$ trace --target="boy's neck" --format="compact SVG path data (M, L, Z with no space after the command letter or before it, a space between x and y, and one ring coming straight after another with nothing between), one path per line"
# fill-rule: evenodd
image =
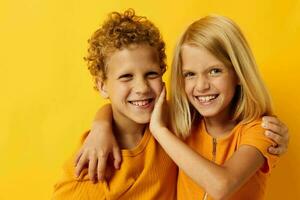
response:
M118 117L114 115L113 120L113 131L115 135L117 142L121 149L131 149L137 146L142 138L146 128L147 124L139 124L125 117Z

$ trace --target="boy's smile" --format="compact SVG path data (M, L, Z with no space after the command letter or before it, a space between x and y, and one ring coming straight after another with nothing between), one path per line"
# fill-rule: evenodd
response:
M147 108L151 106L152 105L151 103L153 102L154 98L147 98L149 99L137 100L129 101L129 103L130 103L138 108Z
M139 124L149 123L152 111L154 107L155 101L158 97L162 89L162 72L159 65L159 60L155 49L149 45L141 44L131 45L129 47L117 50L110 55L107 61L107 70L106 75L107 79L103 81L99 88L102 94L110 99L113 111L113 115L115 119L124 120L128 121L129 120L133 121Z

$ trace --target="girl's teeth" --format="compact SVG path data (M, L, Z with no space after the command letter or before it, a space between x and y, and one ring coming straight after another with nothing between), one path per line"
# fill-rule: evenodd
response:
M209 95L211 96L207 96L197 97L200 102L203 103L209 102L211 100L216 98L216 95Z

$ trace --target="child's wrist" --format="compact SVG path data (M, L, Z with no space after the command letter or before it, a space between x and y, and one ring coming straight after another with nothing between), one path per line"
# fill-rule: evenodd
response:
M111 124L110 122L104 121L94 121L92 124L92 129L103 130L110 130L112 129Z
M151 130L151 132L153 135L157 135L164 131L166 131L164 130L168 128L164 126L159 126L161 127L156 127Z

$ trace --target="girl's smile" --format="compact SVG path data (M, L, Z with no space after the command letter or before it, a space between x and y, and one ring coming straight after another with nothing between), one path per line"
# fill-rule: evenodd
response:
M194 97L198 100L200 104L205 105L210 105L215 102L216 99L218 98L219 94L211 94L207 95L202 95L196 96Z

